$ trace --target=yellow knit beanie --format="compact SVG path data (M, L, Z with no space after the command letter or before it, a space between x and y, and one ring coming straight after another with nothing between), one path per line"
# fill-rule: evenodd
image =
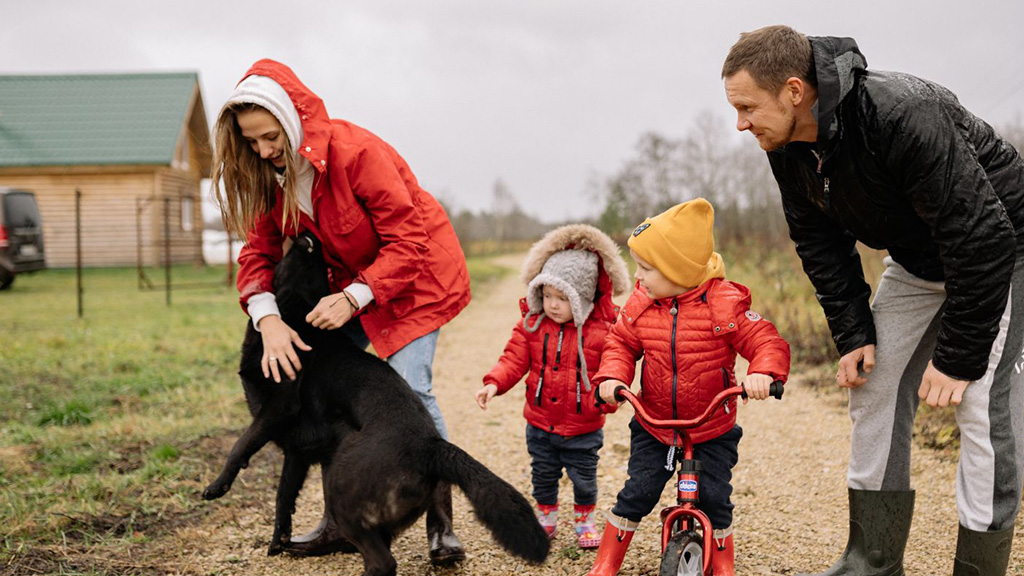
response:
M670 281L684 288L692 288L700 285L712 278L724 278L724 264L719 254L714 251L713 225L714 211L710 203L702 197L677 205L656 216L647 219L634 230L628 241L628 246L641 258L655 268Z

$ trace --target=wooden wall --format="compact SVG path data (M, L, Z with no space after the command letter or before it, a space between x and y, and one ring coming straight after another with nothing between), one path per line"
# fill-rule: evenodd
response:
M160 266L163 262L163 202L155 198L164 193L173 194L176 200L170 202L172 262L201 262L201 241L202 225L199 184L193 175L163 167L127 167L100 167L88 172L87 167L25 168L0 170L0 186L23 189L34 192L41 212L47 265L55 268L76 266L75 189L82 191L81 219L82 263L87 267L110 266L136 266L139 256L137 216L141 214L143 264ZM192 196L193 224L191 232L181 230L181 196Z

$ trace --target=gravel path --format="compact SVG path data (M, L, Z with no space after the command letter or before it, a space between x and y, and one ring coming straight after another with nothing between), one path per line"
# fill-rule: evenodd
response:
M763 575L825 569L839 553L846 540L847 514L845 479L850 425L842 394L828 388L817 392L807 382L827 378L828 369L795 374L783 401L752 402L741 408L739 420L745 431L734 479L736 565L738 574ZM521 393L513 392L492 402L485 413L476 406L473 397L483 374L492 366L519 316L517 301L524 290L513 273L476 294L470 307L442 331L435 368L435 388L454 441L530 497L529 458L525 448ZM179 530L175 541L167 544L170 563L186 573L206 574L284 575L361 574L362 564L359 555L337 555L318 559L268 558L265 553L271 530L273 490L268 482L246 484L246 475L256 467L280 466L276 450L266 450L237 481L234 492L264 490L262 505L242 507L228 495L198 524ZM456 527L470 557L456 568L436 569L429 565L423 520L397 539L393 547L401 575L585 575L590 568L595 552L580 552L575 546L571 524L571 487L564 477L561 490L563 523L546 565L530 566L500 551L474 517L465 498L455 491ZM951 574L957 524L954 494L955 462L950 456L915 447L913 476L917 493L917 508L905 563L908 575ZM609 509L626 476L629 407L608 418L605 445L601 453L599 509ZM660 552L658 519L653 514L642 523L620 573L626 575L656 575ZM322 508L318 474L311 475L296 512L296 533L314 525ZM1009 574L1024 574L1024 544L1020 544L1020 521ZM500 262L518 270L518 258L505 257ZM666 488L662 505L673 504L674 493Z

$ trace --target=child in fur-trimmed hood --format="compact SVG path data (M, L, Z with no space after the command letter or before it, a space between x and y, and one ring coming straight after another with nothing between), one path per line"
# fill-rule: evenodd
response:
M475 395L482 410L494 396L508 392L526 375L526 401L523 413L527 421L527 447L532 459L533 496L537 502L539 520L552 538L557 531L558 483L564 466L574 488L574 524L580 548L595 548L600 540L593 516L597 495L597 475L598 451L603 444L604 411L595 405L597 388L590 383L600 363L605 338L618 313L611 296L624 294L631 287L626 266L614 241L598 229L586 224L563 225L547 234L532 247L522 268L521 278L528 287L527 296L519 301L524 318L515 325L512 335L496 365L483 378L484 385Z

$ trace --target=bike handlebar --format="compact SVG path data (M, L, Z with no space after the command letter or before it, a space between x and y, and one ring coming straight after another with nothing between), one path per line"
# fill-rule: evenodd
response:
M728 388L719 393L700 416L689 420L661 420L650 417L644 409L639 400L626 386L620 385L615 388L614 396L618 400L627 401L633 406L635 415L641 420L655 428L677 429L694 428L706 422L725 401L734 396L747 397L745 388L741 385ZM770 384L769 395L781 401L784 389L782 381L775 381Z

